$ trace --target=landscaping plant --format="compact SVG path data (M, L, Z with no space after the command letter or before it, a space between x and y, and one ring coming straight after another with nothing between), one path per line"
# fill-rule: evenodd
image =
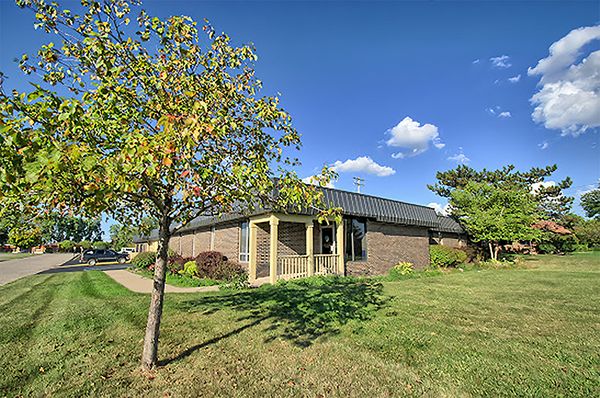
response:
M462 250L441 245L432 245L429 247L430 259L430 263L432 267L437 268L444 268L457 265L463 263L467 260L467 253Z
M389 273L389 277L393 279L396 278L400 278L404 276L412 274L414 271L414 267L412 263L408 262L401 262L396 265L390 269Z
M136 268L141 269L150 269L154 265L156 261L157 253L155 252L143 252L138 254L131 260L131 264Z

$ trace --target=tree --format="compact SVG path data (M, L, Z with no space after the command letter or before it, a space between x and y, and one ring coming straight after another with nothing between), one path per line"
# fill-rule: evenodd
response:
M69 240L63 240L65 241L61 241L58 246L59 246L60 249L67 252L71 252L75 248L75 244L73 241Z
M583 220L574 227L574 232L580 243L590 248L600 248L600 219L596 218L596 219L587 220Z
M109 242L99 241L94 241L92 245L94 249L107 249L110 247L110 243Z
M581 197L581 206L584 210L587 216L587 217L600 219L600 184L599 187L591 191L584 193Z
M529 191L510 184L499 184L493 185L488 183L470 182L460 189L454 189L451 194L450 201L453 210L452 215L458 219L473 241L487 244L491 258L496 261L501 247L501 243L535 239L540 233L532 227L538 216L538 206L533 196Z
M77 245L82 251L93 247L92 242L88 240L84 240L82 241L77 243Z
M26 225L22 225L11 229L8 235L8 243L9 243L22 249L30 249L41 244L42 242L42 233L39 227Z
M135 228L133 227L121 224L114 224L110 226L109 232L111 240L112 247L116 250L120 250L124 247L127 247L131 245L133 241L133 237L135 233Z
M41 217L40 224L45 242L61 242L67 240L75 241L88 240L100 240L102 235L100 218L88 218L69 215L62 215L56 212L51 212Z
M142 235L158 227L156 220L146 216L141 222L139 226L133 226L119 223L111 225L109 231L111 239L111 244L114 249L119 250L124 247L132 246L134 236L138 235Z
M299 163L289 152L300 148L300 136L292 125L290 115L280 107L278 96L259 96L262 84L254 74L255 50L250 46L233 46L227 34L217 34L208 21L202 28L205 34L200 36L194 21L184 16L174 16L164 20L150 16L142 10L134 14L126 0L82 1L83 12L78 14L41 0L17 0L17 5L35 12L36 27L62 41L42 46L35 57L22 56L20 65L25 74L38 74L29 92L0 93L0 190L4 196L15 197L32 207L93 216L105 212L121 222L131 222L150 216L158 220L158 252L141 364L147 369L156 366L159 334L164 297L165 270L169 240L174 232L199 215L217 215L234 210L243 212L266 206L282 211L316 208L323 217L337 214L335 209L324 209L321 190L301 182L293 170ZM325 167L318 181L325 185L334 174Z
M544 168L532 168L526 172L515 170L515 165L509 165L497 170L489 170L485 169L478 171L466 165L459 165L456 169L436 173L437 183L427 186L431 191L443 197L450 198L454 189L464 189L468 183L473 182L490 184L494 186L509 186L517 189L532 190L541 212L547 220L559 221L563 215L568 214L571 208L574 199L563 194L563 190L569 188L572 184L572 180L568 177L557 183L544 183L557 169L556 165L548 166Z
M42 243L55 243L67 240L79 241L83 239L92 239L97 240L101 238L101 227L99 218L91 218L79 217L67 214L61 214L55 211L50 210L39 212L40 209L27 208L17 201L8 199L15 199L0 196L2 200L0 210L0 235L5 234L7 235L12 228L18 228L24 224L34 225L40 228L42 235ZM2 243L2 237L0 236L0 243Z

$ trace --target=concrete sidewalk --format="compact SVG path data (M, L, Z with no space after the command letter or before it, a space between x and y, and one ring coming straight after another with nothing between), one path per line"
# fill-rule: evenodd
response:
M134 292L141 293L151 293L153 286L153 280L135 274L126 270L108 270L103 271L114 280L128 289ZM210 292L219 291L219 286L187 287L178 287L165 284L165 293L187 293Z
M0 285L3 285L26 276L32 275L51 269L58 267L66 263L74 257L74 253L57 253L53 254L42 254L29 256L24 258L0 262Z

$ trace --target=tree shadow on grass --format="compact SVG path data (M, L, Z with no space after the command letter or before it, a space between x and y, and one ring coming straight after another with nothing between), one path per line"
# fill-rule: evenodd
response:
M376 311L385 306L388 300L383 294L381 283L367 280L344 277L313 277L263 286L258 289L216 296L209 296L183 302L178 304L178 308L190 312L197 312L203 315L209 315L221 310L233 310L245 313L237 320L250 322L227 333L191 347L174 357L165 360L160 364L165 365L188 356L197 350L239 333L264 321L270 321L270 325L266 330L271 332L265 342L278 338L283 338L300 347L308 347L319 337L338 334L341 326L352 320L364 321L371 318Z

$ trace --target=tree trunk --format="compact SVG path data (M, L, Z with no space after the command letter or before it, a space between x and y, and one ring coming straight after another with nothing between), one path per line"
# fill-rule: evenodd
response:
M153 288L149 310L142 357L142 369L149 370L157 366L160 325L163 307L165 282L166 268L168 257L168 248L170 237L170 217L164 216L161 220L159 231L158 249L154 272Z
M490 242L492 241L488 242L488 244L490 255L490 257L493 261L494 259L494 252L492 242Z
M496 243L495 245L494 256L494 260L497 261L498 261L498 255L501 249L501 248L500 244Z

